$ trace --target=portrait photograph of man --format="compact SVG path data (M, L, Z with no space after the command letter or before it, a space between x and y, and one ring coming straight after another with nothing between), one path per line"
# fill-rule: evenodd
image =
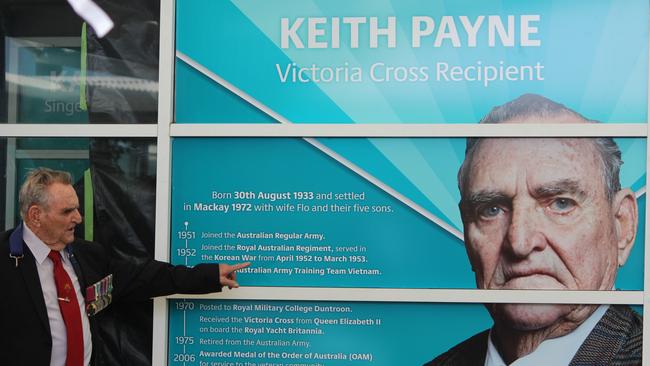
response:
M501 290L614 290L618 269L625 265L636 238L639 215L635 192L620 185L621 152L613 138L552 137L538 138L468 138L464 159L458 173L459 205L464 231L465 248L479 289ZM642 317L628 306L617 305L541 304L485 304L494 323L492 327L460 343L426 364L433 365L641 365ZM538 95L527 94L492 109L479 123L506 123L567 124L596 123L560 104Z

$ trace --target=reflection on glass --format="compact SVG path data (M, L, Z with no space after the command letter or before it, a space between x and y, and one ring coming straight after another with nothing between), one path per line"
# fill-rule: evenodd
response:
M153 232L155 197L155 183L156 149L155 140L139 138L0 138L0 166L6 173L0 183L0 188L4 193L1 203L4 208L0 213L0 220L7 229L15 226L20 220L17 201L19 187L28 171L37 167L47 167L52 169L68 171L72 174L83 206L83 197L101 197L94 200L95 206L110 207L104 203L123 195L131 206L121 208L126 211L137 212L141 219L151 223L148 227Z
M87 39L78 37L54 37L28 38L6 37L5 42L5 79L7 94L7 117L5 122L14 123L155 123L157 112L157 62L146 64L124 60L120 55L108 56L97 41L89 38L90 45L89 52L83 51Z
M80 100L80 46L79 39L74 37L60 37L37 41L6 38L6 53L5 79L7 84L8 100L8 113L7 118L9 123L42 123L49 122L72 123L87 123L88 115Z

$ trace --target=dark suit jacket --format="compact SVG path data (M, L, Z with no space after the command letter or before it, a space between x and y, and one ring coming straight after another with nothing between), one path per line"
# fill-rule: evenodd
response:
M8 366L12 365L49 366L52 345L50 329L47 313L34 257L22 240L21 230L11 230L0 234L0 364ZM204 293L220 291L218 264L201 264L191 268L150 260L137 262L113 260L101 244L81 240L77 240L69 246L74 256L73 264L83 293L86 287L96 283L109 274L113 274L113 302L140 301L153 297L178 293ZM93 344L92 365L103 365L102 340L97 326L106 310L89 317ZM14 259L9 258L9 247L10 236L15 240L20 240L24 250L24 257L16 268Z
M640 365L642 353L642 318L628 306L615 305L610 307L603 317L597 324L581 346L572 360L569 366L580 366L613 365L617 366L632 365ZM429 362L424 366L442 365L465 366L483 366L485 361L489 331L485 331L470 338Z

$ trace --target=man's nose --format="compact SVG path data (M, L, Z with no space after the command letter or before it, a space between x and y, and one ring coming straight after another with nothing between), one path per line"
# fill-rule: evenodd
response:
M507 245L513 255L518 258L524 258L536 251L542 251L546 248L547 242L540 226L539 218L534 206L529 206L522 205L513 207L507 234Z
M82 217L78 209L76 209L74 213L73 222L76 224L80 224L82 221Z

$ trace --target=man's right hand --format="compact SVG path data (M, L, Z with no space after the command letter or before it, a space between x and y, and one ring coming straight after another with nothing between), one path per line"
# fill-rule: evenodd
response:
M236 281L236 271L250 266L251 262L246 262L244 263L240 263L232 265L225 264L221 263L219 264L220 278L220 283L222 286L226 286L230 289L239 287L239 285Z

